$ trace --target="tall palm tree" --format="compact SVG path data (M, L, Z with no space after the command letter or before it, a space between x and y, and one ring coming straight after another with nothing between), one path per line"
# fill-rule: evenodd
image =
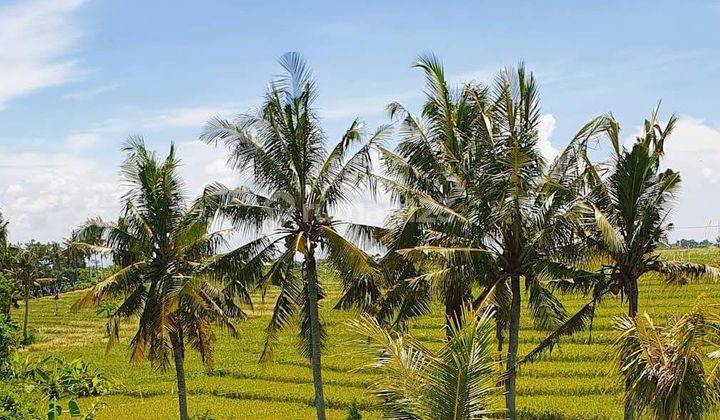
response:
M267 332L266 344L261 359L272 359L273 343L278 332L286 326L295 312L300 312L301 353L311 359L317 417L324 420L325 413L321 369L321 350L325 332L319 319L318 302L325 296L317 274L317 255L322 252L339 274L346 288L369 277L380 276L374 260L341 235L337 228L344 223L332 218L332 212L347 202L354 192L365 186L371 167L371 148L387 136L387 127L381 127L365 142L360 121L354 121L336 146L328 151L325 144L326 139L313 105L318 92L310 70L298 53L286 53L279 61L285 72L271 83L257 115L241 115L233 122L216 118L208 123L201 137L206 142L224 142L231 151L229 162L241 173L249 175L253 187L232 190L220 185L209 187L205 195L207 201L216 203L218 211L240 229L271 227L270 243L250 258L239 274L263 287L274 285L281 288ZM302 257L301 276L296 272L295 256ZM263 260L272 260L270 267L264 271Z
M47 277L49 267L39 254L35 248L28 248L20 246L10 246L7 251L4 258L3 269L4 273L14 284L14 289L21 292L24 303L23 328L23 343L28 343L29 304L32 293L39 288L49 284L54 280Z
M445 307L446 321L445 327L448 338L460 325L463 308L473 301L472 289L482 284L491 266L469 273L458 270L441 278L420 275L419 267L410 268L397 257L400 250L429 244L426 236L433 236L432 244L454 243L456 238L441 234L456 229L468 222L463 215L471 200L483 198L470 195L478 180L474 170L479 164L479 147L483 142L477 138L476 127L482 123L483 111L489 101L488 90L471 83L456 89L447 83L443 66L435 55L420 57L413 67L423 70L426 80L426 100L419 117L415 117L399 103L392 103L387 107L391 118L400 121L401 140L394 152L378 145L385 173L378 177L399 205L389 219L384 231L371 231L378 243L388 249L381 263L386 270L390 267L396 281L378 303L379 314L395 313L396 324L409 317L425 313L431 289ZM409 275L413 278L412 282L406 281Z
M455 191L447 196L433 195L417 186L425 170L420 165L430 165L436 156L446 156L443 150L452 149L453 144L427 147L427 153L411 164L412 155L393 157L389 166L395 179L383 183L402 198L403 206L410 215L422 209L430 221L422 227L420 244L396 251L423 267L434 267L410 282L415 283L424 278L436 290L461 290L463 295L453 294L460 302L449 305L457 308L469 301L482 299L491 292L496 308L496 329L500 344L506 330L508 339L505 382L506 407L510 416L515 416L515 383L521 303L521 278L525 283L531 315L537 327L550 329L562 326L570 317L552 292L549 281L559 277L580 278L595 275L574 266L582 257L572 221L580 215L581 166L576 153L601 132L602 121L598 120L582 128L561 156L547 169L537 147L539 116L537 88L533 77L522 68L507 71L499 76L492 91L475 88L469 94L476 98L466 104L475 108L467 129L449 128L456 134L461 134L464 142L456 156L442 159L453 162L457 169L439 169L453 177ZM442 186L434 176L423 181ZM482 291L478 297L471 296L473 288ZM419 144L432 137L418 136Z
M429 350L411 336L391 334L373 318L368 317L352 322L351 327L368 340L369 348L376 360L371 367L380 370L377 380L371 387L372 392L380 399L384 417L394 419L469 419L494 418L501 410L494 408L494 396L496 392L495 362L492 349L493 333L492 319L489 311L479 313L464 311L461 315L466 322L436 351ZM456 328L457 323L452 323L450 328Z
M223 232L211 231L212 219L204 209L202 199L190 205L184 195L183 184L177 173L178 162L173 145L164 161L147 148L141 138L130 138L123 149L128 154L121 171L130 189L124 198L124 211L116 223L106 223L96 219L88 221L78 234L78 245L112 254L115 269L93 287L74 305L75 309L98 304L108 299L122 299L121 303L108 319L109 347L118 341L120 320L137 317L138 324L130 345L132 361L139 362L148 358L152 365L164 371L169 367L171 356L175 366L180 420L188 419L187 396L184 369L185 346L189 345L199 351L206 366L211 366L214 335L211 325L218 325L235 335L233 321L244 317L242 310L217 287L218 281L225 281L228 274L217 269L225 256L216 256L216 249L223 244Z
M680 174L670 169L661 170L661 160L664 155L665 143L678 120L673 115L664 126L658 120L658 106L644 123L642 132L629 148L621 145L619 124L613 120L607 133L611 141L614 157L607 177L602 177L600 169L592 165L588 173L593 189L591 197L592 204L586 217L585 241L589 250L604 260L603 269L610 279L605 290L615 293L620 292L628 301L628 317L633 318L637 315L639 294L638 281L643 274L650 272L659 273L670 282L684 284L689 281L703 278L720 279L720 270L708 265L662 260L656 251L672 226L667 220L670 213L672 200L680 185Z
M720 316L704 305L698 304L693 310L666 326L657 326L647 314L631 318L617 318L614 328L621 332L614 345L618 352L614 362L625 383L625 401L626 418L640 417L646 414L651 419L699 419L717 407L720 378L720 365L716 361L711 370L703 366L709 350L711 358L717 359L717 351L720 347Z

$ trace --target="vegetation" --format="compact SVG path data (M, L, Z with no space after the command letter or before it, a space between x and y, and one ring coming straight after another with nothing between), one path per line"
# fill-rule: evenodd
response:
M216 119L209 123L201 137L208 142L223 141L231 151L230 161L239 172L250 171L256 190L245 187L233 190L219 184L206 189L206 200L216 203L216 209L240 230L259 229L271 221L276 229L267 239L263 237L239 249L237 253L253 253L247 263L234 275L246 276L245 284L255 284L263 288L273 285L281 288L267 332L267 340L261 359L272 360L273 345L279 331L285 327L297 311L300 316L300 352L311 359L318 419L326 418L321 367L321 351L326 334L319 317L318 304L325 294L317 275L317 254L322 251L341 277L346 288L368 277L377 277L379 273L371 258L341 235L336 228L343 223L332 218L332 212L350 199L371 171L370 148L386 136L386 127L379 128L365 143L360 121L354 121L339 143L328 152L325 145L326 140L313 106L317 95L317 88L309 69L298 54L290 53L283 56L280 62L286 74L273 81L257 116L243 115L233 122ZM295 255L302 256L301 276L296 275ZM246 293L245 289L233 288L235 292ZM271 262L266 271L264 263Z
M172 146L166 159L162 160L146 148L141 138L131 138L126 145L127 158L121 171L132 188L126 193L124 215L115 223L106 223L99 220L90 220L78 235L80 243L87 238L86 247L111 253L116 268L90 290L74 305L75 310L110 300L122 300L107 320L108 347L119 339L119 321L125 319L138 319L136 331L130 343L131 360L137 363L148 358L152 365L163 371L167 370L172 356L176 372L180 418L184 420L188 418L184 365L186 343L200 352L204 364L211 368L214 334L211 325L217 325L233 334L235 330L232 321L243 318L243 312L216 287L214 281L224 279L223 265L214 253L222 241L222 232L209 231L213 220L204 209L202 199L188 207L176 170L178 163ZM105 248L101 249L96 245L96 238L101 238Z
M399 143L393 150L386 145L394 125L382 126L368 136L359 120L353 121L338 143L330 149L314 104L319 91L307 65L296 52L279 59L284 73L272 81L257 114L210 120L200 140L228 147L231 167L249 180L242 186L210 185L192 202L185 194L173 145L162 159L138 137L128 139L121 173L128 187L121 215L114 223L92 218L62 243L7 245L7 223L0 219L0 263L8 282L0 281L0 356L4 356L2 404L9 417L38 413L12 390L22 385L45 397L49 420L64 414L93 419L98 404L85 404L90 396L124 406L125 416L167 417L167 399L177 397L180 420L191 418L187 400L198 394L193 418L212 418L217 406L257 418L258 407L283 417L411 418L535 418L645 416L666 419L698 418L714 414L720 395L717 365L708 370L705 366L718 356L718 315L701 305L683 314L700 291L719 298L720 290L699 281L720 280L717 249L680 254L667 249L668 219L681 176L661 164L676 118L661 125L656 107L633 144L621 146L619 123L606 114L586 123L552 162L546 162L539 149L540 101L536 80L523 66L502 71L490 86L474 83L450 86L438 58L423 56L416 65L426 76L426 98L418 117L396 102L388 106L390 118L399 127ZM397 204L384 226L361 225L334 218L338 209L360 193L375 193L380 184ZM42 316L36 345L28 337L29 300L47 312L47 293L54 293L54 318ZM58 294L89 280L80 278L92 258L103 279L82 293ZM19 361L12 305L22 311L26 362ZM150 361L151 371L139 363L128 370L112 344L128 338L131 362ZM612 155L608 163L590 160L589 145L606 140ZM125 389L88 366L91 360L132 385ZM649 315L638 316L641 302L670 324L657 326ZM628 318L616 318L619 306L607 298L619 294ZM282 331L294 323L300 336L288 342ZM240 235L246 243L231 248L231 234ZM99 257L108 255L112 265L100 270ZM323 299L337 301L330 317ZM121 331L122 324L135 324L131 335ZM373 168L373 154L378 153L383 167ZM371 247L383 253L372 258L366 251ZM175 378L165 377L173 360ZM106 335L106 357L98 353ZM230 338L216 337L218 330L228 331ZM693 290L676 288L693 282Z
M234 413L235 418L257 418L257 413L269 413L268 418L312 418L315 414L312 378L309 361L297 352L297 339L292 331L278 335L273 364L257 364L265 342L264 330L270 320L279 288L271 285L262 300L259 292L252 294L256 305L246 311L249 319L236 325L239 339L219 333L214 348L215 365L212 374L207 374L199 356L188 351L185 364L190 415L211 411L218 419L226 412ZM520 369L517 380L517 408L520 419L616 419L622 417L624 386L615 364L616 352L612 347L619 334L615 327L614 318L626 314L627 306L618 300L606 300L597 306L591 340L588 331L580 332L560 342L555 351ZM74 312L71 307L83 293L76 291L61 295L58 305L59 316L54 316L56 301L47 296L32 302L38 341L17 353L21 359L39 360L52 355L68 360L82 359L123 386L98 399L106 406L96 414L97 420L119 418L177 418L177 394L174 373L157 371L148 365L128 365L126 347L115 346L105 353L105 319L90 308ZM323 374L328 418L344 419L354 399L363 419L377 419L381 417L379 402L369 390L379 379L379 370L361 368L370 365L378 354L368 354L367 344L347 325L358 318L352 311L337 311L328 306L319 308L328 333L324 354ZM692 310L701 293L707 303L720 302L720 289L714 284L695 284L684 287L669 285L657 274L649 273L640 278L645 288L639 299L640 306L659 324ZM445 336L444 307L433 302L429 314L408 322L408 330L413 338L435 353L442 346ZM663 258L698 263L711 263L720 260L720 252L716 249L668 250L660 253ZM545 338L546 332L536 331L528 310L521 315L519 354L526 354ZM328 300L338 300L342 295L339 278L324 264L320 262L318 272ZM588 299L574 292L558 296L570 314L583 307ZM121 328L120 340L127 343L135 332L130 328ZM76 399L83 411L91 406L97 397ZM502 409L502 390L495 397L495 408ZM22 314L22 307L12 312ZM499 378L502 372L496 371L495 378Z
M30 247L11 247L3 256L3 263L5 275L14 281L14 290L19 291L24 301L24 307L22 329L23 344L29 344L28 328L29 318L29 305L31 294L39 288L49 284L52 280L45 277L47 267L46 262L41 259L37 251Z
M653 419L678 419L701 418L711 412L718 400L719 365L716 361L710 370L704 366L708 349L712 350L711 357L716 360L720 346L720 316L701 303L692 310L667 326L657 326L647 314L634 318L619 318L614 327L621 333L614 345L618 352L616 360L618 369L625 381L625 410L631 416L641 416L646 413Z
M494 329L491 323L491 310L486 310L481 315L468 310L459 315L465 320L460 328L457 321L451 324L451 338L436 352L429 350L420 342L409 336L391 334L371 317L353 324L358 333L369 339L371 349L375 350L374 355L377 359L372 366L379 367L379 379L370 387L381 402L381 409L385 418L422 419L466 419L485 418L499 412L491 406L496 391L493 375L496 362L493 357L492 342Z

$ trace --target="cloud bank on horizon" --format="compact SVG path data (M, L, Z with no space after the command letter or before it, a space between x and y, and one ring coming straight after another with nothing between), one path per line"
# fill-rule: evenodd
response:
M123 37L122 33L104 34L93 19L98 6L89 0L35 0L14 2L0 7L0 126L10 126L7 131L0 130L0 208L11 223L11 241L59 240L88 218L98 216L109 219L116 218L123 189L117 168L123 158L118 148L129 134L143 134L151 146L164 154L173 138L183 164L182 171L189 195L198 194L206 183L217 181L235 186L243 180L226 166L226 150L199 143L195 140L203 124L212 116L228 116L247 111L260 101L263 84L252 82L248 94L241 93L230 99L219 93L201 95L165 106L125 93L132 80L119 81L104 73L118 62L103 62L112 54L99 56L85 46L96 36ZM677 229L672 236L714 240L720 228L694 228L720 222L720 132L715 124L718 115L687 115L683 113L667 148L666 164L681 173L684 182L672 216L676 225L693 229ZM330 140L334 141L342 126L359 114L372 124L385 123L383 108L391 99L417 106L422 97L422 80L414 79L394 93L378 85L350 95L332 79L320 102L320 111L327 121ZM572 106L565 110L553 108L542 116L539 147L546 158L552 159L570 136L575 122L591 116L573 114ZM353 206L342 210L342 216L363 223L382 223L391 202L382 195L376 202L369 197L356 200ZM472 79L490 80L493 73L488 68L501 68L503 61L477 62L477 70L467 70L448 76L459 83ZM317 47L311 48L312 56L319 56L323 77L333 70L333 63ZM165 87L158 86L159 80L152 80L158 90L183 90L179 76L169 76ZM223 92L234 87L215 82L208 73L207 91ZM563 77L548 75L546 93L560 87ZM596 88L583 92L572 86L564 90L584 101ZM262 56L271 70L277 52L269 48ZM642 120L623 121L626 135ZM171 38L156 40L159 46L172 49ZM167 65L144 57L143 66ZM43 111L52 116L54 122L45 122ZM363 70L358 68L356 73L344 77L360 77ZM264 76L266 82L274 73L263 70ZM648 109L635 110L641 119ZM328 55L335 48L328 44ZM246 84L238 80L225 82Z

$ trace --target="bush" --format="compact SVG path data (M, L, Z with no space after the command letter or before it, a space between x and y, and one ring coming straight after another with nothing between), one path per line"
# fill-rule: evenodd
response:
M10 317L10 310L13 303L13 290L11 282L4 277L0 273L0 314L4 315L8 320Z
M207 410L203 413L190 416L190 420L216 420L216 419L212 413L208 410Z
M16 324L10 321L4 314L0 313L0 379L12 376L12 360L11 355L17 347L20 341L20 335Z
M40 419L34 404L29 397L29 393L19 393L13 390L2 390L0 393L0 420L21 419Z
M358 407L357 403L354 399L348 408L348 412L346 416L346 420L362 420L362 416Z
M90 368L89 364L81 360L75 360L70 362L54 357L49 357L37 362L26 365L19 376L24 377L40 387L45 397L51 400L55 400L67 397L83 397L104 395L115 387L115 383L96 370Z

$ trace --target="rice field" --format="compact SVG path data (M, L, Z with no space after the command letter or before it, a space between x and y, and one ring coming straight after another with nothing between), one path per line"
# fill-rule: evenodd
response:
M314 417L312 380L309 365L295 350L295 329L290 329L281 336L274 363L262 365L257 362L263 346L264 331L273 303L273 293L268 293L264 303L258 300L254 308L249 310L250 319L238 325L239 337L234 339L219 332L213 373L206 373L196 354L189 352L186 364L191 414L211 413L217 419L301 419ZM44 298L31 301L30 324L37 332L37 342L20 352L21 356L33 359L53 355L69 359L82 358L122 384L119 390L99 399L106 406L98 414L98 419L157 419L176 418L176 401L173 372L162 373L152 369L147 363L136 365L130 364L126 345L133 327L125 324L122 342L107 353L103 318L90 309L75 313L69 308L82 292L71 292L58 299ZM570 418L574 419L621 418L621 384L611 371L613 331L611 325L614 317L625 313L626 307L616 298L599 307L590 343L587 331L567 339L548 356L522 369L518 381L518 402L527 418ZM361 344L345 324L356 314L330 310L339 292L330 275L324 274L328 295L322 315L330 335L323 359L325 389L329 418L343 419L354 400L365 418L371 419L380 417L374 397L365 392L376 374L370 369L358 369L370 362L357 351ZM695 284L683 287L668 287L658 277L648 276L641 281L640 310L647 312L658 322L690 309L701 294L709 302L720 302L720 284ZM442 312L438 310L414 323L411 332L430 346L437 345L442 338ZM663 251L664 258L720 265L720 250L708 249ZM547 332L534 331L528 319L523 319L519 353L524 354L543 338ZM563 300L570 312L587 301L583 296L565 295ZM87 399L80 402L89 406L94 399ZM13 315L17 320L22 307ZM499 394L498 406L503 405Z

